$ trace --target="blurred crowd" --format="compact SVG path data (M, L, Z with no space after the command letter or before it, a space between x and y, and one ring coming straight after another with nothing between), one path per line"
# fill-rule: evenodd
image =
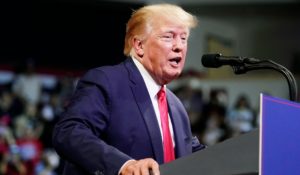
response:
M191 122L191 126L193 134L197 136L201 142L209 146L213 145L217 143L250 131L257 127L259 123L258 113L259 112L252 107L248 98L246 94L240 94L236 100L234 105L231 108L228 103L228 95L225 89L210 89L208 98L204 98L203 91L199 88L194 88L188 84L180 87L174 90L176 94L181 100L187 111Z
M76 81L76 77L58 77L54 86L50 88L43 85L40 77L36 74L34 62L28 61L25 65L25 69L15 74L12 82L0 85L0 156L0 175L59 175L62 171L62 162L52 146L52 132L55 123L63 111L64 106L66 106L74 89Z
M52 131L55 123L58 119L67 104L76 84L77 78L69 76L57 77L57 81L54 87L49 88L42 85L41 81L35 72L34 67L34 63L30 61L26 63L26 69L16 73L11 83L0 85L0 175L61 175L63 162L56 153L52 146ZM186 108L190 118L193 133L205 144L209 146L217 143L231 137L250 131L257 126L257 112L253 110L246 96L241 94L233 108L228 108L226 90L222 89L211 90L208 99L203 98L203 93L200 88L196 89L186 85L172 90L181 100Z

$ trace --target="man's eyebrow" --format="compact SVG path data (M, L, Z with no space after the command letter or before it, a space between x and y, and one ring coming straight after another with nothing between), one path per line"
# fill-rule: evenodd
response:
M174 31L170 30L165 30L167 31L163 31L160 33L174 33Z
M161 32L161 34L169 33L176 34L178 33L172 30L168 30L166 31ZM185 34L183 35L188 35L188 32L184 31L184 32L178 34L180 35Z

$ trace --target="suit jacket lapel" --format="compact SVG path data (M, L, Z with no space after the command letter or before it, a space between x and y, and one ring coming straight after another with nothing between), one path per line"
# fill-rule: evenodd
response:
M177 108L174 103L171 99L170 96L170 92L167 91L167 96L169 112L170 117L172 122L175 141L175 149L176 157L180 157L184 155L186 155L185 142L185 141L188 137L185 134L185 130L183 127L180 117L177 116L179 116Z
M129 77L132 83L131 84L132 93L133 93L136 101L146 125L152 142L152 146L155 157L158 163L163 163L163 149L160 131L158 124L152 104L150 97L149 97L147 89L143 79L138 70L131 59L130 57L126 62L125 60L125 65L129 72Z

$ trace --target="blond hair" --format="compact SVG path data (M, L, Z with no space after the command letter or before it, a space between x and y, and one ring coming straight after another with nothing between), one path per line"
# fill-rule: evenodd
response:
M128 57L131 53L132 47L132 39L136 36L146 37L145 36L146 34L150 32L152 28L153 22L159 22L157 21L153 21L155 17L159 17L159 19L166 19L174 22L184 26L190 29L196 26L197 25L197 21L196 17L187 12L180 7L176 5L168 4L154 4L156 5L151 5L145 6L133 12L133 13L127 24L126 28L126 32L124 50L124 54Z

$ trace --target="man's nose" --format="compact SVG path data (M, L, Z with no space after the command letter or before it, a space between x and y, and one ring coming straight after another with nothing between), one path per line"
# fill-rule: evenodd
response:
M176 37L173 44L173 49L175 52L179 52L182 51L186 44L186 41L179 37Z

